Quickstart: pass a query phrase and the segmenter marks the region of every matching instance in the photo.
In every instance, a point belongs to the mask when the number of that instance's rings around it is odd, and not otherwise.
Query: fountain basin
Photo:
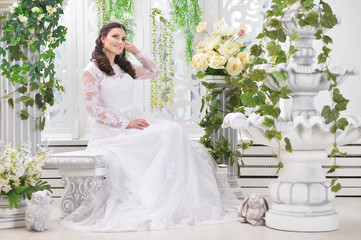
[[[330,131],[332,124],[326,124],[321,116],[314,116],[310,118],[302,116],[297,116],[291,121],[287,121],[279,119],[275,120],[276,128],[281,132],[283,137],[288,137],[291,142],[293,150],[323,150],[333,145],[334,139],[334,135]],[[258,143],[275,147],[278,147],[278,142],[274,139],[270,140],[265,137],[265,132],[268,128],[263,125],[264,120],[264,116],[260,116],[256,114],[252,114],[247,118],[241,113],[231,113],[226,115],[222,127],[230,127],[234,129],[237,129],[251,139]],[[354,142],[361,137],[361,117],[355,117],[347,116],[346,119],[348,120],[349,124],[344,131],[338,131],[336,135],[337,143],[340,145]]]
[[[330,81],[327,79],[325,71],[324,72],[325,67],[323,64],[301,65],[294,63],[288,64],[282,63],[284,64],[280,64],[276,67],[271,66],[268,64],[257,65],[257,69],[263,69],[268,73],[273,73],[274,71],[286,73],[287,79],[285,80],[281,77],[277,77],[273,78],[268,74],[267,75],[264,83],[268,87],[272,89],[277,90],[282,87],[287,86],[293,92],[317,92],[328,89],[330,85]],[[343,65],[331,68],[330,71],[337,75],[337,80],[338,84],[342,84],[346,80],[348,76],[353,75],[358,75],[359,71],[356,66],[348,65]]]

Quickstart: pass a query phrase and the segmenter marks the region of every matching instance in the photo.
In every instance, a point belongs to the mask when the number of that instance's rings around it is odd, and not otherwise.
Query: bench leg
[[[62,198],[61,204],[60,206],[61,212],[64,217],[68,215],[74,211],[81,203],[87,196],[91,191],[95,191],[103,185],[104,176],[89,176],[83,177],[75,176],[71,177],[67,176],[63,176],[62,180],[62,184],[64,185],[66,193]]]

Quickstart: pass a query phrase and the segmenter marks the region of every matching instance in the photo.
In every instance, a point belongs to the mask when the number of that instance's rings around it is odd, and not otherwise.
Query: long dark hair
[[[107,22],[101,29],[98,37],[95,42],[96,45],[94,51],[92,52],[92,56],[91,61],[94,61],[100,70],[104,72],[109,76],[111,76],[115,75],[114,71],[111,65],[110,64],[109,60],[103,51],[104,45],[101,40],[102,36],[106,37],[111,30],[111,29],[116,28],[120,28],[127,32],[124,26],[121,24],[117,22]],[[114,62],[134,79],[136,78],[136,74],[134,69],[132,65],[126,58],[125,53],[125,49],[123,49],[123,51],[120,55],[116,55]]]

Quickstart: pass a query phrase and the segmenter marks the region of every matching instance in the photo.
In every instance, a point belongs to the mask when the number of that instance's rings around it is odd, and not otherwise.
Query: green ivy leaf
[[[288,86],[285,86],[281,88],[280,91],[280,97],[286,99],[290,98],[289,97],[289,94],[292,93],[292,90],[289,89]]]
[[[291,35],[290,36],[290,41],[296,41],[298,39],[299,35],[300,34],[296,31]]]
[[[286,4],[288,5],[292,5],[298,1],[299,0],[286,0]]]
[[[345,129],[349,124],[346,118],[340,118],[339,120],[338,118],[337,124],[337,128],[342,130],[346,130]]]
[[[322,50],[323,50],[324,55],[327,57],[329,57],[329,53],[331,52],[331,49],[326,46],[323,46]]]
[[[18,98],[18,102],[19,101],[25,102],[23,103],[27,106],[33,106],[35,101],[34,99],[27,96],[22,96]]]
[[[314,4],[313,5],[313,0],[301,0],[301,6],[306,10],[311,10],[313,8]]]
[[[326,62],[327,58],[327,55],[326,57],[324,53],[320,53],[318,57],[318,63],[321,64]]]
[[[254,57],[259,57],[263,52],[262,46],[260,45],[253,45],[250,49],[251,55],[256,56]]]
[[[337,183],[337,184],[331,187],[331,191],[333,192],[337,192],[341,190],[342,188],[340,183]]]
[[[14,105],[13,98],[9,98],[8,100],[8,104],[13,108],[14,108]]]
[[[266,50],[267,48],[269,56],[277,56],[282,50],[281,46],[280,45],[275,43],[275,41],[270,41],[267,45]]]
[[[21,86],[23,87],[20,87],[17,89],[19,93],[23,94],[27,91],[27,87],[25,86]]]
[[[326,12],[325,14],[324,12],[323,18],[321,20],[321,25],[326,28],[333,28],[338,22],[336,16],[331,12]]]
[[[28,110],[22,109],[20,113],[20,116],[21,120],[27,120],[29,117],[29,113],[26,111]]]
[[[321,114],[324,119],[325,119],[325,123],[327,124],[332,122],[336,120],[337,120],[337,119],[339,115],[339,111],[338,111],[335,109],[331,109],[330,106],[324,106]]]
[[[274,126],[274,120],[272,118],[266,117],[265,116],[263,123],[266,127],[270,128]]]
[[[323,30],[322,29],[318,29],[314,35],[317,40],[321,39],[321,35],[323,34]]]
[[[284,138],[284,140],[286,144],[285,148],[287,152],[290,152],[291,154],[292,150],[292,146],[290,141],[289,138],[285,137],[287,138]]]
[[[345,99],[338,88],[335,88],[333,91],[333,101],[336,103],[335,108],[338,111],[343,111],[347,109],[347,105],[349,101],[348,99]]]
[[[326,45],[331,43],[332,45],[333,41],[331,37],[330,39],[330,37],[326,35],[322,37],[322,40]]]
[[[312,12],[309,12],[306,16],[304,20],[308,25],[315,27],[317,27],[318,23],[319,23],[318,18],[319,18],[319,14],[315,11],[310,11]]]
[[[257,106],[254,100],[253,99],[253,94],[250,92],[246,92],[246,93],[242,95],[241,100],[243,105],[247,107],[253,108]]]
[[[265,70],[261,70],[257,69],[256,70],[252,70],[254,71],[252,72],[248,75],[251,80],[255,82],[263,81],[265,79],[266,75],[266,71]]]
[[[42,132],[44,130],[46,122],[46,118],[44,117],[40,118],[39,119],[39,128]]]

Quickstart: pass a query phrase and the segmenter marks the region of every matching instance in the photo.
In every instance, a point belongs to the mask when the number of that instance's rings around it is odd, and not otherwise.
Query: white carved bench
[[[76,209],[88,194],[91,191],[95,190],[103,185],[103,181],[106,173],[106,165],[100,154],[85,152],[87,151],[76,151],[72,152],[68,152],[55,154],[46,159],[44,167],[46,169],[52,169],[57,168],[59,173],[62,177],[62,183],[65,188],[65,193],[62,197],[60,208],[63,216],[67,216]]]
[[[62,177],[62,184],[65,188],[65,193],[62,197],[60,207],[61,212],[64,217],[73,212],[81,203],[89,193],[91,191],[95,191],[103,185],[103,181],[106,174],[106,165],[100,154],[85,152],[87,151],[72,151],[74,152],[69,152],[53,154],[45,161],[44,169],[52,169],[57,168],[59,173]],[[227,182],[228,178],[228,165],[220,164],[217,169],[217,173],[220,177],[218,180]]]

